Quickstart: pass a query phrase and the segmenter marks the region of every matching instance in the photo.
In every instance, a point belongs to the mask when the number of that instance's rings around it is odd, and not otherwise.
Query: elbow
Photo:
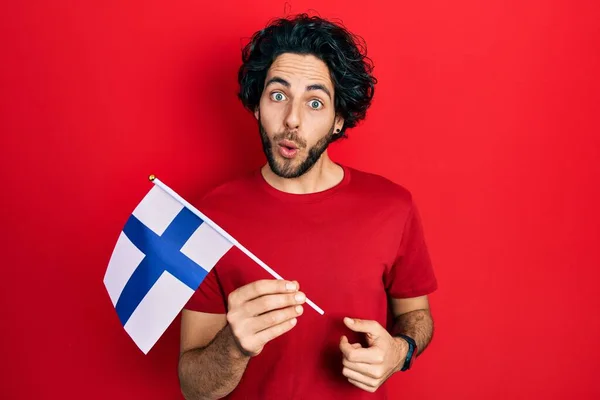
[[[180,355],[178,366],[178,376],[181,394],[185,400],[217,400],[221,398],[209,394],[203,393],[198,389],[197,385],[192,373],[194,361],[191,355],[192,351],[187,351]]]
[[[190,378],[189,370],[190,366],[190,360],[186,352],[180,354],[178,366],[178,377],[181,393],[185,400],[203,400],[206,398],[200,395],[194,388]]]
[[[214,400],[218,398],[199,395],[192,394],[187,392],[182,388],[181,391],[182,395],[185,400]]]

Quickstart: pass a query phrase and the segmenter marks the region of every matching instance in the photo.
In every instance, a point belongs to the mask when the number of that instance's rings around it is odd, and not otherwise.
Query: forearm
[[[214,399],[222,398],[235,389],[244,373],[250,357],[242,354],[235,342],[229,326],[227,324],[206,347],[187,351],[180,356],[179,367],[179,376],[182,393],[187,400]]]
[[[434,330],[433,320],[428,309],[421,310],[416,310],[399,315],[396,319],[395,325],[392,334],[404,334],[414,339],[417,345],[418,351],[417,355],[422,353],[431,341]]]

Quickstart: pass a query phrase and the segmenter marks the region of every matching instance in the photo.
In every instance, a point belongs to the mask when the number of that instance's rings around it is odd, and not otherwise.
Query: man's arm
[[[179,364],[179,377],[183,397],[189,400],[210,399],[217,399],[225,396],[237,386],[246,367],[250,357],[242,354],[234,340],[224,314],[210,314],[184,310],[182,314],[181,327],[181,348]]]
[[[289,331],[296,325],[297,319],[303,312],[302,305],[306,299],[305,293],[299,292],[299,283],[279,280],[260,280],[237,289],[228,296],[228,314],[210,314],[184,310],[182,314],[181,329],[181,344],[179,366],[179,376],[182,393],[186,399],[217,399],[225,396],[236,388],[251,357],[259,354],[267,343]]]
[[[422,353],[431,341],[434,331],[434,325],[430,310],[427,296],[420,296],[420,297],[401,299],[391,299],[392,309],[395,319],[395,324],[392,331],[392,335],[399,334],[404,334],[414,339],[417,345],[417,355]],[[395,339],[399,341],[408,348],[406,342],[400,338]]]

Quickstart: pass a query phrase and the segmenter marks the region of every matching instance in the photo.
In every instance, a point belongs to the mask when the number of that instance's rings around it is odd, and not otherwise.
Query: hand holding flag
[[[297,319],[303,312],[302,305],[306,299],[305,294],[299,291],[299,282],[288,282],[276,280],[260,280],[244,286],[232,292],[229,297],[227,320],[236,343],[241,353],[247,356],[255,356],[259,354],[267,343],[292,329],[297,324]]]

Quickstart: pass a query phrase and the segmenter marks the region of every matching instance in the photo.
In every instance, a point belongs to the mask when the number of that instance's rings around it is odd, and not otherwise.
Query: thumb
[[[353,318],[344,317],[344,321],[345,325],[350,329],[356,332],[366,333],[368,338],[370,342],[377,340],[380,336],[383,328],[378,322],[370,320],[364,320]]]

